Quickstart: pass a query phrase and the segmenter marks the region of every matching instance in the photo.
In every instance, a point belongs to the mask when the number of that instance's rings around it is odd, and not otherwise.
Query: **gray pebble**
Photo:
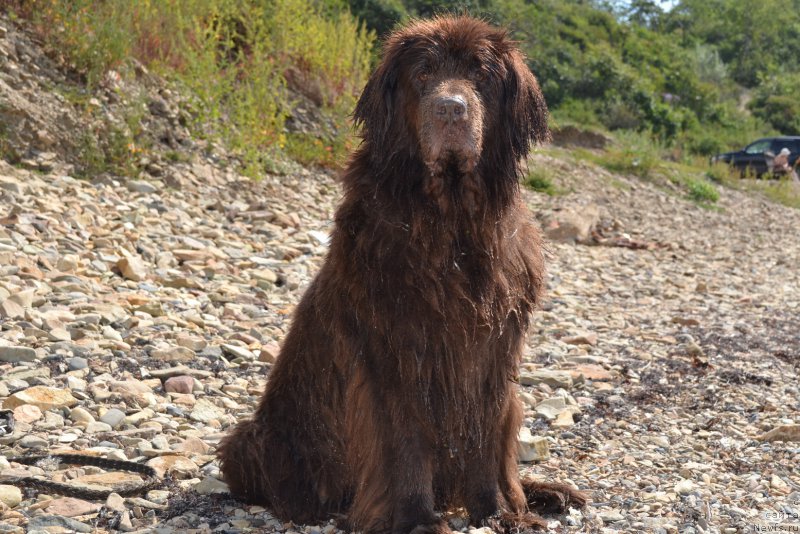
[[[21,438],[18,443],[20,447],[30,449],[47,448],[49,444],[48,440],[35,435],[26,435]]]
[[[68,362],[68,366],[71,371],[84,369],[88,367],[88,363],[87,359],[80,357],[72,357]]]
[[[47,527],[58,527],[82,533],[89,533],[93,530],[91,526],[73,519],[56,515],[41,515],[30,518],[28,524],[29,532],[34,529],[41,529],[47,531],[51,529]]]
[[[113,408],[110,409],[104,414],[99,418],[100,421],[109,425],[113,428],[117,428],[121,424],[125,417],[125,413],[118,409]]]

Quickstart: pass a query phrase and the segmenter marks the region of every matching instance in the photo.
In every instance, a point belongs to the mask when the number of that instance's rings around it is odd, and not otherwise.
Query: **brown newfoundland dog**
[[[370,532],[445,533],[451,530],[435,512],[463,506],[473,523],[512,528],[543,525],[543,520],[528,509],[552,511],[585,504],[584,496],[565,485],[520,481],[517,466],[517,434],[523,417],[515,380],[530,316],[542,296],[543,276],[542,241],[521,201],[518,183],[521,163],[532,143],[548,138],[546,106],[535,79],[507,33],[473,18],[449,16],[411,23],[387,38],[382,62],[369,81],[354,111],[364,139],[343,174],[344,200],[337,210],[328,258],[298,306],[292,326],[253,419],[238,424],[218,449],[224,476],[233,494],[248,502],[267,505],[282,519],[306,524],[338,513],[346,516],[350,528]]]

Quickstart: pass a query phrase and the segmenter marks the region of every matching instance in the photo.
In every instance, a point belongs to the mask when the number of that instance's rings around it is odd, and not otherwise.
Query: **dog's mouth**
[[[476,165],[479,157],[480,148],[473,137],[467,132],[457,131],[447,128],[438,131],[434,131],[430,137],[427,146],[422,146],[425,154],[425,163],[433,174],[439,174],[445,172],[452,173],[457,170],[462,173],[467,173],[472,171]]]

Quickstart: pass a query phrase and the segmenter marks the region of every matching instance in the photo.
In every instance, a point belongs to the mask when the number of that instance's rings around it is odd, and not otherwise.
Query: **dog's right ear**
[[[361,137],[379,147],[387,140],[391,125],[394,119],[395,109],[394,101],[398,83],[398,66],[396,62],[404,43],[394,42],[390,39],[384,48],[383,60],[370,77],[356,105],[354,113],[354,120],[356,127],[361,129]]]
[[[504,130],[508,132],[510,144],[517,159],[524,159],[530,151],[531,143],[542,143],[550,140],[550,133],[547,125],[548,113],[547,107],[536,78],[526,65],[523,56],[516,48],[511,48],[506,56],[507,78],[505,83],[504,100],[505,100],[503,117],[508,123]]]

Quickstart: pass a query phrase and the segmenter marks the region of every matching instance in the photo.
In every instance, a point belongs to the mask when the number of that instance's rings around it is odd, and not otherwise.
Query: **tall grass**
[[[369,73],[374,36],[335,0],[314,1],[298,0],[15,0],[17,15],[29,18],[54,55],[58,55],[92,86],[101,84],[110,68],[126,74],[134,59],[190,90],[200,100],[195,133],[220,138],[239,154],[247,170],[256,175],[264,164],[263,160],[284,151],[287,144],[284,123],[291,106],[291,92],[287,90],[287,72],[295,72],[295,83],[313,85],[321,94],[321,103],[340,123],[344,121]],[[320,141],[325,155],[346,146],[341,130]],[[311,140],[299,146],[316,146]],[[332,163],[334,158],[328,157],[321,163]],[[292,87],[302,93],[304,87]]]
[[[597,158],[597,163],[613,172],[624,174],[631,174],[643,178],[651,178],[653,173],[661,164],[663,148],[659,143],[646,133],[642,133],[631,131],[618,131],[616,137],[616,142]]]

